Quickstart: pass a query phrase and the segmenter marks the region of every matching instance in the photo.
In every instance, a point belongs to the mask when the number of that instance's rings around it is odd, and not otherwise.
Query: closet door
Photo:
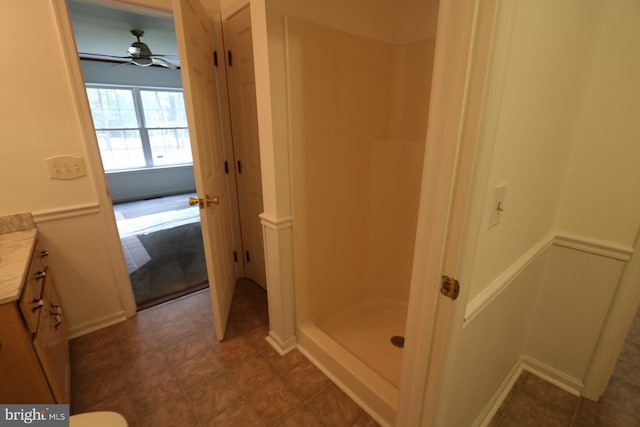
[[[223,29],[227,55],[226,61],[234,154],[237,161],[236,166],[242,239],[245,250],[244,256],[246,276],[266,288],[265,264],[262,228],[259,216],[263,211],[263,205],[256,98],[250,10],[248,6],[225,20]]]

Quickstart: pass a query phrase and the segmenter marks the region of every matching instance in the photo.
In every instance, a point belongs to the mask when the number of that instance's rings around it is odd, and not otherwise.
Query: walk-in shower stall
[[[436,6],[410,1],[402,3],[403,10],[386,19],[396,19],[394,34],[386,40],[348,31],[343,24],[337,25],[289,16],[285,20],[286,59],[291,169],[297,339],[302,350],[326,369],[335,380],[348,386],[364,406],[369,406],[382,419],[390,422],[395,414],[402,361],[402,339],[405,329],[428,116],[435,41]]]

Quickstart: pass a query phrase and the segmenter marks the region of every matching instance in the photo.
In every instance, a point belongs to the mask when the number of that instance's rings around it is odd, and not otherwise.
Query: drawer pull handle
[[[45,250],[44,250],[42,251],[41,251],[39,255],[41,256],[39,257],[45,257],[49,255],[49,252]]]
[[[46,276],[46,271],[38,271],[35,275],[35,280],[40,280],[45,278]]]
[[[60,314],[59,314],[55,316],[56,323],[55,325],[55,329],[59,329],[58,328],[63,322],[63,316]]]
[[[51,307],[50,314],[56,316],[61,316],[62,314],[62,310],[60,306],[52,305]]]
[[[44,301],[41,299],[34,299],[32,308],[31,308],[33,313],[40,309],[44,306]]]

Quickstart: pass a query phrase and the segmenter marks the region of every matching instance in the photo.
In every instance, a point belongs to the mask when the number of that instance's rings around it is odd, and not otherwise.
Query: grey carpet
[[[138,309],[142,309],[197,290],[202,289],[208,286],[206,269],[200,223],[192,223],[165,230],[138,236],[142,244],[152,259],[130,275],[133,291]]]

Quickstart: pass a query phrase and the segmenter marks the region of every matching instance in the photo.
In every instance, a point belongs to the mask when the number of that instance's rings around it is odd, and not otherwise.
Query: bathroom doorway
[[[195,197],[195,185],[192,156],[184,100],[174,23],[170,16],[150,16],[132,9],[115,8],[78,1],[68,1],[69,8],[103,166],[137,310],[141,310],[207,287],[208,283],[199,213],[197,207],[188,206],[189,197]],[[127,55],[128,50],[141,45],[162,55],[153,57],[153,63],[143,63],[145,59]]]

